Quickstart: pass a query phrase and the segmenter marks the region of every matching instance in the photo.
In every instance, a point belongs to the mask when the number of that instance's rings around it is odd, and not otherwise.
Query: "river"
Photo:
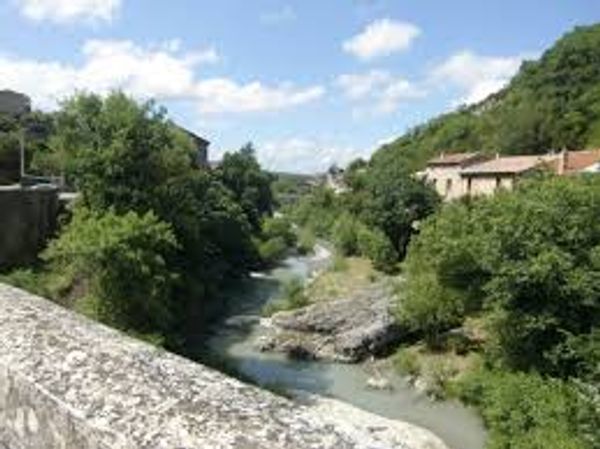
[[[254,342],[265,331],[259,319],[262,306],[278,297],[280,287],[285,280],[295,276],[306,279],[328,263],[327,250],[319,248],[314,256],[288,258],[276,269],[252,276],[228,291],[225,298],[226,312],[210,329],[208,340],[209,355],[232,368],[240,375],[260,385],[280,391],[303,390],[341,400],[384,417],[401,420],[429,429],[441,438],[452,449],[483,449],[485,441],[485,432],[481,421],[475,412],[454,401],[433,402],[410,386],[407,381],[399,376],[393,375],[390,379],[394,389],[390,391],[376,391],[366,387],[367,378],[371,377],[363,365],[353,365],[330,363],[293,361],[280,354],[262,353],[255,348]]]

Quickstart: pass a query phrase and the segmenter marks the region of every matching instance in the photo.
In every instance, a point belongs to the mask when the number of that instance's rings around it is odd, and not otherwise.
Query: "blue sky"
[[[368,156],[380,144],[435,115],[462,104],[477,101],[505,85],[525,58],[534,58],[572,27],[600,21],[600,0],[294,0],[3,0],[0,6],[0,88],[18,89],[31,95],[37,107],[49,110],[76,89],[106,92],[118,87],[141,99],[151,97],[166,105],[175,120],[212,141],[212,157],[241,146],[246,140],[255,142],[261,162],[272,169],[300,172],[321,171],[334,162],[344,164],[358,156]]]

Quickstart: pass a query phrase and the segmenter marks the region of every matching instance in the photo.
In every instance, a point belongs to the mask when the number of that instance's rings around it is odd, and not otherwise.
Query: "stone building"
[[[29,97],[23,94],[9,90],[0,90],[0,114],[7,114],[15,116],[19,116],[27,113],[31,111],[31,101]]]
[[[466,153],[442,154],[428,163],[426,169],[418,173],[419,177],[431,183],[443,199],[448,201],[466,196],[491,195],[500,189],[512,190],[519,180],[531,174],[541,170],[549,171],[561,176],[582,173],[600,173],[600,149],[581,151],[565,151],[540,155],[495,156],[478,153]]]
[[[182,127],[178,128],[189,137],[190,137],[193,142],[195,146],[196,152],[196,158],[195,162],[198,167],[209,168],[208,149],[210,145],[209,141],[186,129]]]
[[[433,185],[440,196],[448,201],[464,196],[466,194],[461,173],[464,169],[472,165],[486,160],[492,157],[481,153],[441,153],[438,157],[429,161],[425,169],[417,174],[422,179]]]
[[[464,195],[473,196],[494,194],[497,190],[502,189],[510,190],[514,188],[516,182],[522,177],[540,170],[547,170],[556,171],[556,167],[559,159],[559,155],[546,155],[536,156],[504,156],[495,158],[463,169],[460,174],[464,188]]]

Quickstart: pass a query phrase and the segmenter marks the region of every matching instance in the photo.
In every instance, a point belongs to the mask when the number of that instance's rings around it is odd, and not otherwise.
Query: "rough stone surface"
[[[292,357],[301,353],[303,357],[354,363],[384,352],[402,336],[401,330],[397,325],[391,312],[391,293],[380,285],[375,286],[359,292],[350,298],[317,303],[297,310],[277,313],[272,316],[269,334],[260,338],[258,344],[261,349],[288,353]]]
[[[0,284],[0,448],[21,449],[315,449],[444,449],[443,444],[427,431],[403,424],[412,431],[408,435],[388,424],[391,439],[382,439],[367,428],[368,418],[359,425],[339,414],[306,404],[302,405],[232,379],[218,372],[125,336],[120,333],[22,291]]]

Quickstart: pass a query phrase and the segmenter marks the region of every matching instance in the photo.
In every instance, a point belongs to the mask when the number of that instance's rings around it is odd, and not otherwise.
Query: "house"
[[[328,170],[325,176],[325,185],[329,188],[333,190],[337,194],[345,193],[348,189],[345,182],[344,178],[345,170],[340,168],[336,165],[332,165]]]
[[[474,164],[482,162],[491,158],[491,156],[480,153],[442,153],[436,158],[429,161],[425,169],[416,175],[434,186],[439,195],[447,201],[461,197],[466,194],[461,173],[464,169]]]
[[[210,142],[194,133],[182,127],[177,127],[190,138],[194,144],[196,152],[195,162],[198,167],[209,168],[208,153],[208,149]]]
[[[9,90],[0,90],[0,114],[6,114],[14,116],[19,116],[31,112],[31,100],[27,95]]]
[[[600,173],[600,149],[596,149],[594,150],[590,150],[573,152],[569,151],[564,151],[559,154],[559,163],[557,167],[557,173],[560,175],[568,175],[578,173]]]
[[[501,189],[511,190],[519,179],[531,173],[541,170],[557,171],[560,156],[556,154],[548,154],[550,155],[512,156],[497,156],[496,158],[468,167],[461,171],[460,175],[463,181],[464,189],[464,194],[469,196],[486,195],[490,195]]]

